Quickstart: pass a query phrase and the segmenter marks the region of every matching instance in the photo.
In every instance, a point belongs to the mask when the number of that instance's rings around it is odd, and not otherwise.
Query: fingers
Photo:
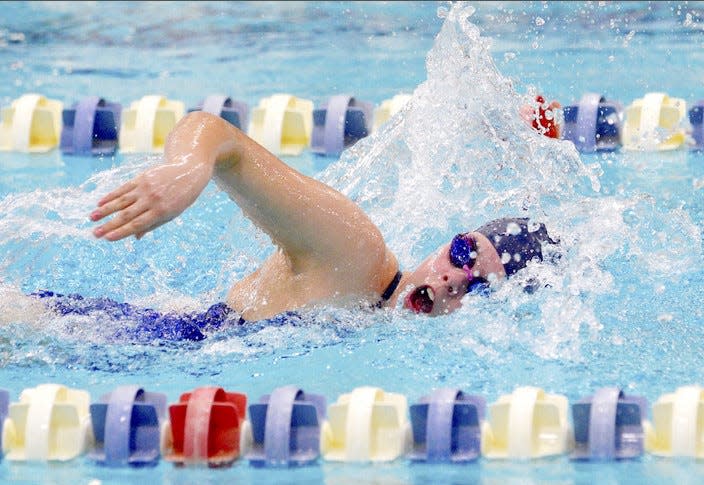
[[[112,242],[120,240],[139,233],[147,232],[150,228],[149,226],[153,223],[150,211],[148,211],[143,213],[134,219],[127,223],[109,232],[105,235],[105,239]]]
[[[133,192],[129,192],[102,204],[99,203],[99,208],[93,211],[90,215],[90,219],[93,221],[97,221],[107,216],[125,209],[133,204],[136,200],[136,196]]]
[[[131,235],[145,230],[149,225],[153,223],[153,213],[149,209],[137,204],[133,205],[121,211],[110,221],[96,228],[93,232],[94,236],[98,238],[104,237],[106,240],[115,241]]]
[[[100,207],[117,198],[120,197],[136,188],[137,184],[133,180],[124,184],[117,189],[111,192],[99,200],[97,205]]]

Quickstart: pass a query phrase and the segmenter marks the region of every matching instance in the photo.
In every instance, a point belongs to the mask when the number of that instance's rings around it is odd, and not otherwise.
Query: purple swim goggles
[[[486,279],[479,277],[475,277],[472,273],[471,269],[474,265],[478,254],[478,247],[476,239],[469,233],[465,233],[454,236],[450,244],[449,253],[449,258],[452,265],[465,271],[469,283],[467,289],[468,293],[480,287],[486,286],[488,283]]]
[[[458,234],[451,240],[449,254],[450,262],[456,267],[462,269],[469,269],[474,265],[477,255],[477,243],[475,238],[468,233]]]

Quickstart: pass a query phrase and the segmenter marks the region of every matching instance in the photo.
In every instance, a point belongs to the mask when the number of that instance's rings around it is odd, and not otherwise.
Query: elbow
[[[192,154],[197,156],[210,158],[221,155],[224,147],[231,144],[234,137],[234,127],[220,117],[203,111],[195,111],[188,114],[182,118],[168,135],[165,144],[165,154],[167,158],[176,157],[183,154]]]
[[[183,139],[194,139],[202,137],[204,131],[214,127],[223,120],[219,117],[207,112],[200,111],[196,111],[187,114],[180,120],[167,136],[166,141],[166,145],[176,143]]]
[[[200,112],[192,112],[181,118],[173,129],[168,134],[165,141],[165,154],[172,154],[188,148],[201,135],[202,129],[205,125],[209,123],[209,117],[213,116],[212,114]]]
[[[178,125],[190,125],[194,124],[196,125],[201,124],[207,122],[212,122],[215,120],[221,120],[220,117],[211,113],[200,110],[194,111],[188,113],[179,121]]]

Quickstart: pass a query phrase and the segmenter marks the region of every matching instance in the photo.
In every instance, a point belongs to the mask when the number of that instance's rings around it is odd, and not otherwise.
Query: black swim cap
[[[529,230],[529,218],[501,218],[487,223],[475,230],[486,237],[493,245],[502,261],[506,275],[510,276],[526,266],[529,261],[535,259],[542,261],[542,243],[557,244],[549,236],[544,224],[540,223],[538,228],[534,230]]]

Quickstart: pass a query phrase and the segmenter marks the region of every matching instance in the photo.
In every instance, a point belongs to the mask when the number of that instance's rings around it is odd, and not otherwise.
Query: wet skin
[[[414,271],[404,274],[398,288],[389,303],[394,306],[399,297],[403,297],[403,307],[417,313],[422,313],[432,316],[444,315],[458,309],[470,283],[465,269],[456,267],[451,263],[449,255],[450,243],[448,242],[439,248],[422,262]],[[505,278],[505,273],[500,258],[494,247],[485,236],[473,231],[472,236],[476,238],[478,253],[475,262],[470,271],[473,278],[483,278],[490,282]]]

